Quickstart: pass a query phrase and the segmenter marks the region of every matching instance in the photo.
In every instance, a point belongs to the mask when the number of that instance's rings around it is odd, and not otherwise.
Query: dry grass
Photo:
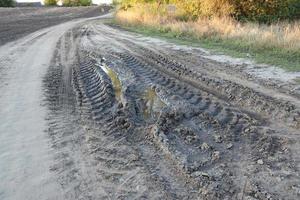
[[[182,35],[191,35],[194,37],[201,39],[205,38],[206,39],[212,38],[216,39],[228,39],[241,41],[250,46],[254,46],[258,48],[278,48],[294,52],[300,50],[300,22],[289,23],[285,22],[281,22],[270,25],[260,25],[256,23],[241,23],[229,18],[200,19],[196,21],[183,21],[178,19],[178,15],[176,13],[168,14],[165,9],[158,9],[154,6],[139,5],[126,11],[121,10],[116,13],[116,20],[120,23],[126,25],[140,25],[148,27],[157,28],[161,30],[171,31]]]

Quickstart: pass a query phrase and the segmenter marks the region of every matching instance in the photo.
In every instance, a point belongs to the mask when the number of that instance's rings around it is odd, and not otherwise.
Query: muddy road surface
[[[86,20],[76,20],[36,32],[0,48],[0,112],[1,116],[0,131],[0,199],[210,199],[299,199],[300,191],[299,163],[300,159],[300,103],[299,82],[289,79],[282,79],[283,72],[277,77],[275,73],[268,73],[269,68],[235,61],[211,54],[203,49],[177,45],[127,32],[117,27],[105,24],[107,15],[101,18]],[[286,77],[297,77],[297,73],[291,74],[287,73]]]

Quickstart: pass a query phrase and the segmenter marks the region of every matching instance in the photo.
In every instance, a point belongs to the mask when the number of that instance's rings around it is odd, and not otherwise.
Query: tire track
[[[115,32],[111,28],[100,26],[102,29],[95,32],[99,33],[109,35],[115,40],[120,42],[124,46],[130,50],[132,54],[139,56],[143,59],[147,59],[155,65],[159,70],[163,70],[163,72],[168,73],[172,76],[195,86],[202,90],[212,94],[224,100],[233,102],[243,108],[247,108],[248,110],[257,112],[265,117],[274,119],[285,125],[287,124],[292,127],[299,128],[300,104],[299,100],[294,98],[290,98],[286,95],[278,95],[266,88],[265,91],[268,91],[268,95],[255,90],[240,83],[234,82],[215,75],[207,71],[205,65],[213,66],[209,63],[205,63],[202,59],[199,63],[195,63],[195,61],[191,62],[187,59],[179,55],[172,58],[160,49],[156,49],[152,47],[145,47],[145,44],[139,45],[137,49],[134,41],[128,36],[125,38],[120,31],[115,34],[112,34],[107,31]],[[175,58],[178,57],[186,63],[191,65],[191,67],[187,67],[187,65],[181,63]],[[200,64],[202,72],[197,69]]]
[[[123,35],[117,36],[115,31],[108,33],[107,26],[94,24],[97,22],[90,22],[70,30],[63,36],[57,46],[50,69],[45,79],[45,84],[48,106],[51,111],[49,119],[49,132],[53,147],[57,151],[56,162],[52,169],[65,190],[67,199],[249,199],[297,199],[299,180],[299,156],[298,158],[293,125],[283,125],[281,129],[273,129],[277,119],[281,123],[297,111],[296,107],[285,111],[279,116],[275,116],[281,109],[289,107],[289,103],[280,104],[271,97],[263,95],[241,85],[214,77],[207,73],[194,70],[188,62],[182,63],[168,55],[168,51],[164,52],[155,51],[155,47],[148,47],[134,42]],[[249,107],[257,104],[257,109],[248,112]],[[248,99],[240,103],[242,97]],[[246,103],[246,108],[240,108]]]
[[[150,137],[165,153],[166,157],[170,158],[170,162],[175,162],[179,170],[198,182],[201,186],[200,195],[207,199],[225,197],[238,199],[242,196],[249,196],[263,198],[270,196],[275,199],[279,198],[288,187],[281,188],[285,184],[290,185],[297,179],[278,182],[278,177],[283,171],[288,169],[289,173],[298,176],[297,170],[292,160],[282,155],[292,155],[286,147],[292,143],[285,137],[270,128],[268,123],[255,113],[248,112],[232,104],[230,99],[223,95],[189,81],[182,79],[182,76],[198,77],[182,65],[162,55],[158,55],[149,49],[139,46],[127,40],[118,39],[112,34],[109,38],[105,31],[92,29],[88,39],[90,48],[94,55],[99,55],[98,62],[105,56],[106,64],[119,73],[122,84],[134,89],[128,90],[122,90],[124,96],[133,96],[127,100],[132,101],[130,106],[135,107],[136,113],[142,121],[142,127],[148,124]],[[163,109],[154,121],[145,119],[141,114],[144,107],[139,105],[139,101],[145,101],[141,96],[143,89],[153,87],[157,96],[166,102],[167,108]],[[268,167],[260,166],[262,161],[270,164],[280,166],[271,176]],[[135,84],[128,83],[126,77],[128,73]],[[217,81],[218,85],[225,83],[222,81]],[[132,122],[137,126],[141,126],[141,124]],[[216,86],[212,84],[208,86],[212,88]],[[94,47],[101,44],[102,48]],[[279,184],[275,188],[274,183]],[[124,70],[128,72],[125,76]],[[246,183],[242,186],[240,182]],[[291,195],[296,195],[294,191]]]
[[[195,198],[197,187],[193,186],[185,187],[186,179],[179,176],[170,176],[170,170],[177,170],[162,159],[159,151],[143,140],[145,133],[135,126],[131,112],[132,106],[128,103],[126,98],[125,102],[118,102],[111,78],[107,74],[96,60],[90,57],[83,44],[81,48],[81,39],[86,37],[89,33],[88,29],[73,29],[71,34],[67,32],[58,44],[51,66],[45,80],[45,84],[48,106],[51,111],[49,119],[49,134],[52,140],[53,147],[57,152],[56,163],[52,168],[64,190],[66,199],[172,199]],[[69,40],[77,47],[68,46]],[[75,52],[66,54],[70,49]],[[133,133],[139,136],[134,138]]]

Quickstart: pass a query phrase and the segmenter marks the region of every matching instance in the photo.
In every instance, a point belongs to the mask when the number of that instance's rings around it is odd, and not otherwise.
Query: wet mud
[[[254,81],[241,81],[244,73],[202,57],[194,49],[176,49],[154,43],[144,38],[104,24],[100,21],[94,20],[76,27],[66,33],[59,41],[48,72],[44,80],[49,111],[49,134],[52,139],[54,148],[59,152],[53,170],[66,191],[66,198],[89,199],[298,199],[300,194],[299,155],[299,105],[300,101],[296,94],[288,94],[275,87]],[[260,85],[259,91],[252,87],[254,83]]]

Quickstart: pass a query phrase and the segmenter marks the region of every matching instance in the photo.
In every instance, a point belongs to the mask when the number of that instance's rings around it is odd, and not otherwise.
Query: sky
[[[92,0],[93,2],[93,3],[97,4],[104,3],[110,3],[113,1],[111,0]],[[40,2],[38,1],[42,2],[44,0],[17,0],[17,2]]]

